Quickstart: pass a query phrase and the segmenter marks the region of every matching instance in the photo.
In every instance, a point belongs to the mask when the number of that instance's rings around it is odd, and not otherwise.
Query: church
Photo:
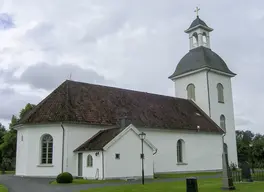
[[[154,173],[213,171],[222,169],[222,158],[223,146],[227,146],[229,163],[237,163],[237,155],[233,104],[231,80],[236,74],[230,70],[224,60],[210,48],[210,33],[213,29],[197,16],[185,32],[189,35],[190,50],[179,62],[175,70],[168,78],[175,84],[175,96],[173,97],[87,83],[66,80],[21,119],[18,125],[16,125],[17,137],[16,176],[55,177],[62,172],[70,172],[73,176],[94,179],[135,178],[140,177],[143,167],[146,178],[153,178]]]

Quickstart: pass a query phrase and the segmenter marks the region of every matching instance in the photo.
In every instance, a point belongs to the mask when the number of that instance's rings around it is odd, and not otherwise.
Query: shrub
[[[64,173],[59,174],[56,179],[57,183],[72,183],[73,179],[73,177],[70,173],[66,172],[62,172]]]
[[[235,163],[231,162],[230,167],[232,171],[236,171],[237,169],[237,165]]]

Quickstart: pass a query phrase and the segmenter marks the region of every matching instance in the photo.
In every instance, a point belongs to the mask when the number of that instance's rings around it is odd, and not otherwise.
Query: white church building
[[[185,33],[189,34],[190,50],[179,62],[174,73],[169,78],[175,83],[175,97],[166,96],[105,86],[67,80],[58,87],[27,114],[16,127],[17,133],[16,176],[30,176],[53,177],[62,172],[70,172],[73,176],[77,176],[92,179],[132,178],[141,176],[142,164],[142,146],[140,133],[144,132],[146,135],[143,141],[144,165],[145,177],[153,178],[154,173],[207,171],[218,170],[222,168],[223,139],[228,148],[228,154],[229,162],[237,163],[237,156],[231,78],[235,76],[229,69],[223,59],[211,50],[209,33],[214,30],[197,16]]]

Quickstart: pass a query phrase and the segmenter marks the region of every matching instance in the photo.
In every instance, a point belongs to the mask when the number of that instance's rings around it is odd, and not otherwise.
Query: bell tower
[[[190,49],[192,49],[196,48],[200,46],[204,46],[205,47],[210,48],[210,37],[209,33],[214,30],[212,28],[208,27],[204,21],[200,19],[198,13],[200,9],[197,7],[195,11],[197,14],[197,15],[196,19],[192,22],[190,26],[185,32],[189,34]]]
[[[198,15],[198,7],[196,10],[197,15],[195,19],[191,24],[189,28],[185,31],[189,36],[190,50],[179,62],[173,74],[169,78],[174,82],[175,90],[175,96],[181,98],[189,99],[196,103],[216,124],[226,132],[224,140],[228,148],[228,155],[229,163],[233,163],[238,164],[237,155],[234,114],[231,77],[237,76],[228,67],[224,60],[217,54],[211,50],[210,39],[209,33],[213,31]]]

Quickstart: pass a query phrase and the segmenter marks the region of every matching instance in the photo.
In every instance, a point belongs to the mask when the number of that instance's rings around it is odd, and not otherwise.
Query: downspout
[[[64,145],[65,131],[64,127],[62,122],[61,121],[62,134],[63,132],[62,137],[62,160],[61,160],[62,162],[61,169],[62,174],[64,170]]]
[[[224,148],[224,138],[226,134],[225,132],[222,136],[222,165],[224,169],[224,157],[225,153]],[[224,172],[223,173],[224,175]]]
[[[208,98],[208,106],[209,104],[208,108],[209,106],[209,117],[211,117],[211,109],[210,96],[210,90],[209,81],[208,74],[210,70],[211,70],[212,69],[207,70],[206,74],[207,73],[206,75],[207,81]]]
[[[104,151],[102,149],[102,180],[104,180]]]
[[[155,162],[153,158],[153,169],[154,179],[155,177]],[[158,149],[156,148],[155,152],[152,154],[155,155],[157,153]]]
[[[224,138],[226,134],[225,132],[222,136],[222,140],[223,146],[224,147]],[[223,149],[224,149],[225,148],[223,148]]]
[[[154,155],[157,153],[158,149],[157,148],[153,154]]]
[[[224,138],[226,135],[226,134],[225,132],[222,136],[222,144],[223,150],[222,151],[222,155],[225,155],[225,148],[224,150],[225,146],[224,143],[225,145]]]

